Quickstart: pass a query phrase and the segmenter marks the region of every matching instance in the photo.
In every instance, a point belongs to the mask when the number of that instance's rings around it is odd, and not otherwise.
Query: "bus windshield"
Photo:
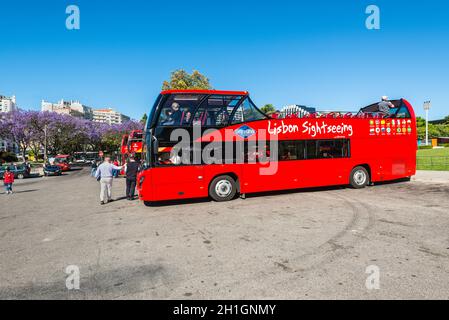
[[[172,126],[176,127],[183,126],[200,125],[204,127],[219,127],[251,121],[265,119],[266,115],[261,112],[257,108],[247,96],[239,95],[214,94],[210,95],[198,94],[175,94],[167,97],[161,109],[158,121],[157,126],[161,127]]]
[[[192,114],[203,100],[205,96],[203,95],[194,95],[179,94],[175,95],[170,95],[166,100],[161,110],[158,121],[158,126],[178,126],[188,124],[190,121]]]

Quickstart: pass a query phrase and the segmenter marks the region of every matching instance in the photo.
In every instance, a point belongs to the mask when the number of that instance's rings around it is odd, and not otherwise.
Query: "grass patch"
[[[445,171],[449,171],[449,148],[442,148],[440,149],[426,149],[418,150],[417,155],[417,170],[426,170]]]

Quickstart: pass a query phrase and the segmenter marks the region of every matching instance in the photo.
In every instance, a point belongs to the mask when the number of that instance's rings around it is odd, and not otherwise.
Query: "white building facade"
[[[15,96],[9,97],[5,97],[7,96],[0,95],[0,113],[7,113],[11,112],[19,110],[18,109],[16,102],[16,98]],[[19,147],[17,144],[10,140],[0,137],[0,151],[6,151],[15,153],[19,153]]]
[[[93,109],[80,103],[79,101],[67,101],[61,100],[56,103],[53,103],[42,100],[41,103],[41,111],[54,112],[60,114],[64,114],[86,119],[91,120],[93,119]]]
[[[16,96],[8,97],[0,95],[0,112],[9,112],[16,111],[18,108],[16,104]]]
[[[111,125],[112,124],[120,124],[122,123],[130,120],[130,117],[129,117],[118,112],[110,108],[105,108],[107,109],[102,109],[94,110],[93,113],[93,121],[96,122],[107,123]]]

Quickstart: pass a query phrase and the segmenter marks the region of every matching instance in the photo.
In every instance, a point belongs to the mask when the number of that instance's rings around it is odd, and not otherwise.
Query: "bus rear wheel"
[[[232,177],[225,175],[219,176],[213,179],[209,187],[209,194],[212,199],[218,202],[227,201],[231,200],[235,197],[237,190],[237,186],[235,181]]]
[[[353,188],[358,189],[364,188],[369,184],[370,180],[369,174],[366,168],[361,166],[357,166],[351,171],[350,176],[350,184]]]

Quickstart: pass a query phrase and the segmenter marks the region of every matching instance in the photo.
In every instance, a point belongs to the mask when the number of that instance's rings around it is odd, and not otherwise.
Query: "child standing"
[[[14,182],[14,174],[11,172],[9,167],[7,167],[3,177],[4,181],[5,191],[6,189],[6,194],[12,194],[12,185]]]

